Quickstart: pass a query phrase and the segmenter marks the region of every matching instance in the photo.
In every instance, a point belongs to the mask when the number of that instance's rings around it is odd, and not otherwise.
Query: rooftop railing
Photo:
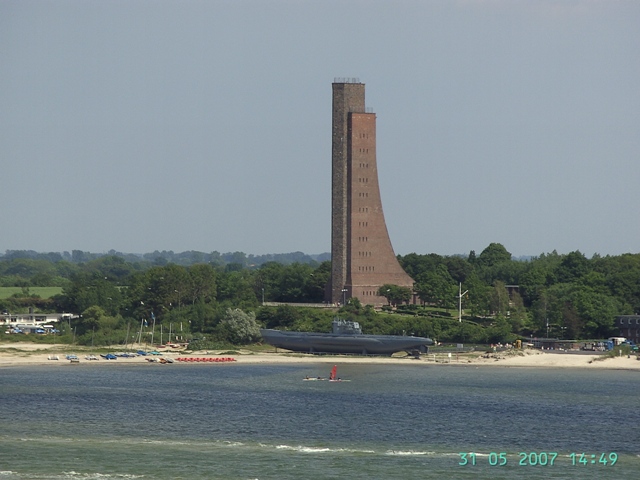
[[[353,84],[357,84],[361,83],[358,77],[334,77],[334,82],[332,83],[342,83]]]

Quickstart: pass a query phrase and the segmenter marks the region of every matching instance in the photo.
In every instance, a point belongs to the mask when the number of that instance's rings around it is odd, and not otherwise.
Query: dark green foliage
[[[444,263],[441,263],[433,270],[421,273],[416,282],[415,289],[419,297],[424,303],[433,305],[444,308],[453,308],[455,305],[455,282],[449,271]]]
[[[492,267],[492,266],[511,261],[511,255],[504,246],[498,243],[491,243],[477,258],[476,265],[483,267]]]
[[[464,268],[465,278],[462,290],[469,290],[462,301],[465,313],[480,318],[492,318],[502,316],[508,319],[510,331],[515,334],[558,337],[567,339],[586,338],[602,338],[616,333],[613,323],[615,316],[640,311],[640,254],[630,254],[614,257],[601,257],[595,254],[591,261],[578,251],[563,255],[554,252],[524,261],[512,260],[508,251],[501,244],[491,244],[478,256],[471,252]],[[444,289],[437,290],[435,278],[442,278],[440,266],[436,261],[437,257],[430,257],[430,271],[422,270],[421,266],[429,263],[424,257],[411,254],[403,259],[405,263],[411,264],[412,274],[417,281],[416,289],[427,304],[436,305],[445,301]],[[491,338],[506,337],[504,333],[506,326],[493,324]],[[505,289],[509,285],[517,285],[518,289],[509,291],[508,298]]]
[[[590,269],[589,262],[583,254],[577,251],[568,254],[562,259],[559,266],[556,271],[556,277],[559,283],[570,283],[578,280],[587,274]]]
[[[63,288],[62,294],[53,298],[59,308],[66,312],[80,313],[92,306],[98,306],[102,308],[111,315],[115,314],[120,310],[123,300],[123,295],[121,289],[115,284],[107,278],[97,273],[88,273],[82,272],[73,275],[69,284]]]
[[[324,262],[315,268],[309,264],[295,263],[288,265],[284,265],[274,262],[270,262],[262,265],[254,275],[255,279],[255,290],[261,301],[263,293],[265,302],[319,303],[323,301],[325,287],[330,277],[331,269],[331,262]]]
[[[412,292],[410,288],[391,284],[385,284],[379,288],[377,293],[378,295],[386,298],[390,305],[394,306],[408,302],[411,298]]]
[[[28,251],[10,251],[0,258],[0,286],[21,286],[17,295],[1,300],[0,308],[13,312],[68,312],[84,315],[63,328],[61,340],[99,343],[124,341],[127,326],[148,322],[144,332],[150,337],[155,320],[155,331],[180,331],[182,337],[205,334],[210,342],[228,345],[232,339],[229,329],[221,322],[228,308],[256,314],[256,320],[262,327],[329,332],[335,311],[282,305],[278,307],[261,306],[263,302],[322,303],[332,264],[300,253],[256,257],[242,253],[158,252],[142,256],[127,255],[112,251],[105,256],[80,251],[40,254]],[[413,254],[398,257],[401,264],[416,281],[415,290],[425,306],[407,305],[411,290],[393,285],[385,285],[379,291],[391,304],[384,309],[398,314],[385,315],[353,298],[339,310],[339,315],[359,321],[366,333],[409,334],[428,336],[447,342],[507,342],[516,335],[550,336],[568,339],[606,337],[617,333],[613,325],[615,316],[640,312],[640,254],[586,258],[579,250],[562,256],[555,251],[525,260],[514,260],[504,246],[493,242],[478,255],[471,251],[468,257]],[[37,298],[28,289],[36,286],[60,286],[63,293],[47,298]],[[459,282],[467,293],[462,297],[463,321],[458,323]]]

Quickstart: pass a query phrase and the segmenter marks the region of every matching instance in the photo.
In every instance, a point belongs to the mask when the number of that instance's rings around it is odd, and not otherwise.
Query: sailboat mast
[[[130,322],[128,322],[127,333],[126,332],[125,343],[125,351],[129,350],[128,349],[128,341],[130,329]]]
[[[144,320],[142,317],[141,321],[141,325],[139,335],[138,341],[140,347],[141,345],[141,341],[142,331]]]

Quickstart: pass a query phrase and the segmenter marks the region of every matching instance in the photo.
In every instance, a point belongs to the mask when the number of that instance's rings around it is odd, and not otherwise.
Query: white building
[[[5,313],[0,314],[0,325],[5,327],[9,331],[18,329],[24,332],[33,332],[37,329],[42,329],[48,332],[54,329],[56,324],[62,321],[68,321],[73,318],[77,318],[77,316],[70,313],[18,313]]]

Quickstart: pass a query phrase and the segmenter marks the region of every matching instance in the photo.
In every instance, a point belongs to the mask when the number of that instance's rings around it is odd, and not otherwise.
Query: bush
[[[190,342],[189,343],[187,349],[192,351],[203,350],[227,350],[234,347],[228,342],[215,338],[206,339],[208,338],[199,338]],[[231,353],[226,352],[227,355]]]

